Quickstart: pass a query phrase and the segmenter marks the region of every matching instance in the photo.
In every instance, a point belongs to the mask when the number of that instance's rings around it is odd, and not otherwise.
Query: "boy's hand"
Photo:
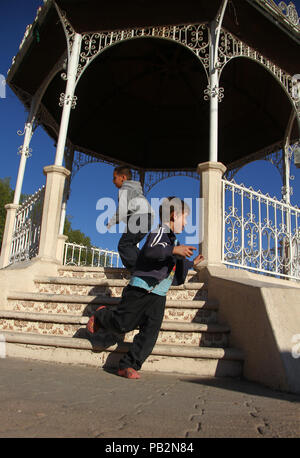
[[[183,245],[179,245],[174,247],[173,252],[174,255],[179,255],[184,257],[188,257],[192,256],[194,250],[196,250],[196,248],[192,246]]]
[[[194,260],[194,267],[197,266],[200,262],[204,261],[205,258],[204,257],[202,254],[199,254]]]

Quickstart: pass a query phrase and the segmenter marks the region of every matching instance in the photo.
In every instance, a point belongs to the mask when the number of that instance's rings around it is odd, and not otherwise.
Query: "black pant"
[[[140,251],[137,245],[145,236],[151,229],[152,223],[152,219],[151,214],[134,214],[129,217],[127,221],[127,226],[125,230],[120,239],[118,246],[118,250],[123,264],[128,270],[132,272],[134,270],[138,256]]]
[[[135,336],[129,352],[122,357],[119,363],[120,370],[130,367],[138,371],[146,359],[150,355],[155,344],[160,330],[165,308],[166,297],[151,293],[149,293],[145,290],[128,285],[125,289],[120,303],[116,310],[102,309],[95,313],[95,317],[103,328],[108,331],[119,334],[129,332],[139,327],[139,332]]]

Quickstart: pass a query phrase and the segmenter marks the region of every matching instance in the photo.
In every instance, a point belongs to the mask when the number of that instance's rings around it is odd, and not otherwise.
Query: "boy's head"
[[[121,188],[122,185],[124,181],[133,179],[132,178],[132,173],[129,167],[123,166],[119,166],[115,168],[113,174],[113,182],[117,188]]]
[[[172,196],[164,199],[161,204],[159,210],[159,214],[161,223],[167,224],[171,229],[175,233],[181,233],[186,225],[186,219],[190,212],[190,207],[183,201],[181,199],[174,196]]]

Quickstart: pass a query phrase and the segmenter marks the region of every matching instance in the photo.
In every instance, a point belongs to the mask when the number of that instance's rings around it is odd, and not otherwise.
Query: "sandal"
[[[117,373],[120,376],[130,379],[140,379],[140,375],[132,368],[127,368],[123,369],[119,369]]]

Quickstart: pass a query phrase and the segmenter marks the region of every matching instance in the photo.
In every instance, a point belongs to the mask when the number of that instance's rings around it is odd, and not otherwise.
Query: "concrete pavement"
[[[237,379],[203,378],[173,374],[164,374],[141,372],[142,378],[138,380],[128,380],[117,376],[100,368],[57,364],[10,358],[2,358],[0,362],[0,438],[40,437],[63,438],[112,438],[111,444],[117,445],[117,438],[172,438],[185,439],[208,438],[295,438],[300,436],[300,396],[273,391],[260,385]]]

